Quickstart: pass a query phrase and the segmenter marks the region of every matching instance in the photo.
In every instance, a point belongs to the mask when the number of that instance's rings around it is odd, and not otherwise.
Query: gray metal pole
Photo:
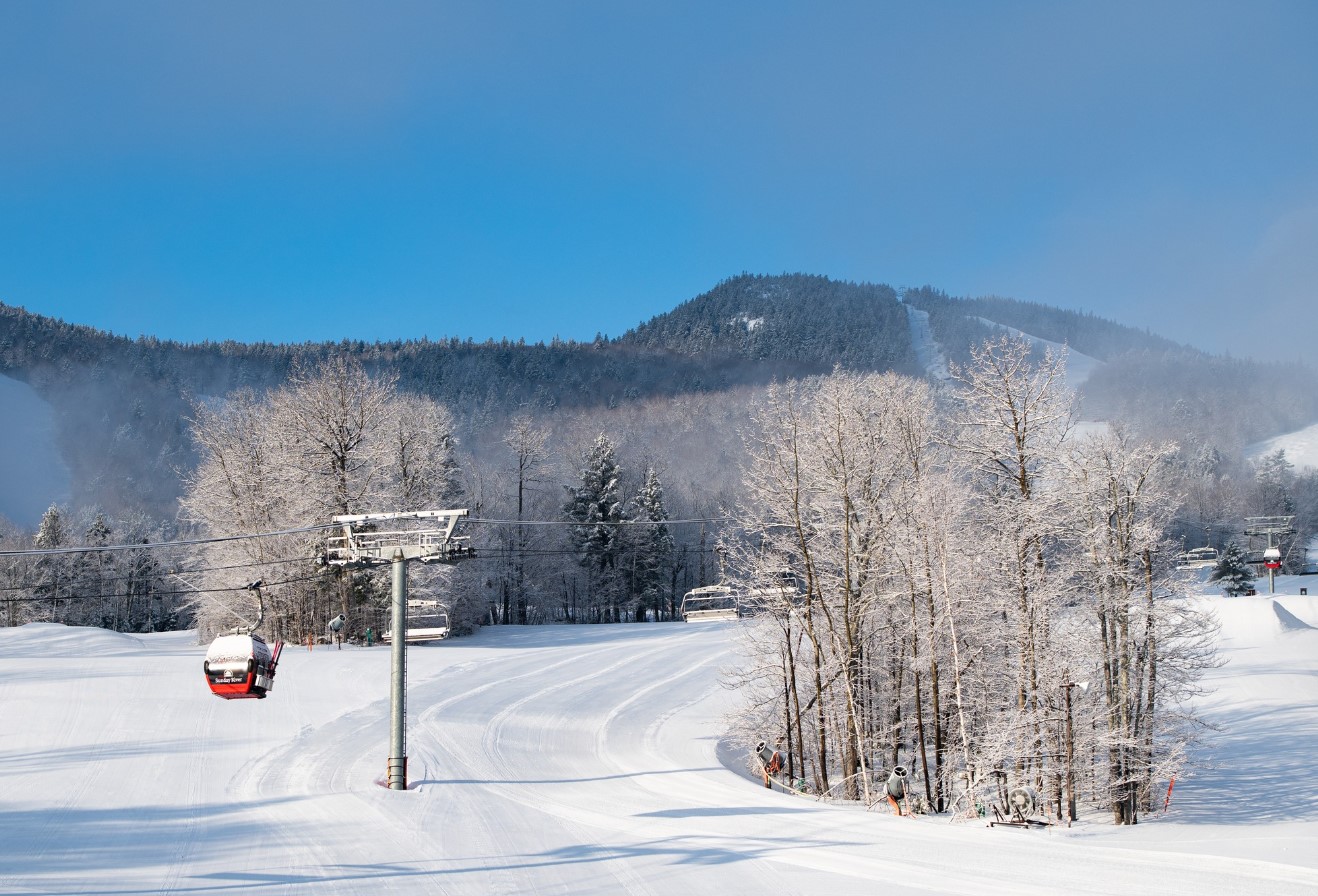
[[[394,553],[392,560],[392,615],[391,732],[390,755],[388,762],[388,788],[396,790],[406,790],[407,784],[405,735],[405,682],[407,623],[407,578],[406,563],[401,548]]]
[[[1065,753],[1067,792],[1067,808],[1068,828],[1071,822],[1078,819],[1075,787],[1074,764],[1074,748],[1072,702],[1072,688],[1076,686],[1073,682],[1062,685],[1065,696]]]
[[[1275,569],[1268,565],[1269,591],[1269,595],[1275,595]],[[1268,549],[1273,548],[1273,533],[1268,533]],[[1265,558],[1270,561],[1272,558]]]

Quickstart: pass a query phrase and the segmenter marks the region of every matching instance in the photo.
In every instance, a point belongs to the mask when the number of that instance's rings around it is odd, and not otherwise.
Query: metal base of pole
[[[389,789],[396,790],[407,790],[407,756],[403,757],[390,757],[387,761],[387,784]]]

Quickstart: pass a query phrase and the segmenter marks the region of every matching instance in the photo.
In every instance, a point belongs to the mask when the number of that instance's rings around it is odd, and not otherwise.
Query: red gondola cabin
[[[283,645],[277,641],[273,650],[260,636],[235,634],[218,637],[209,647],[203,667],[208,686],[214,694],[224,699],[263,698],[272,687],[276,664]]]

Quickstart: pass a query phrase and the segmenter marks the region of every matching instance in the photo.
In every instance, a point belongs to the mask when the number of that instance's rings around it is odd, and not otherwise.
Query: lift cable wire
[[[162,575],[198,575],[208,573],[277,565],[314,563],[312,558],[303,556],[289,559],[275,559],[220,566],[205,566],[185,569],[177,568],[150,570],[146,572]],[[95,577],[94,581],[104,585],[141,579],[141,575],[124,575],[126,576]],[[0,593],[14,591],[28,590],[36,586],[29,584],[0,586]]]
[[[276,537],[320,531],[342,529],[341,523],[329,523],[310,526],[264,532],[174,541],[121,544],[110,545],[28,549],[0,551],[0,557],[43,556],[50,555],[77,554],[197,546],[244,540]],[[584,522],[565,520],[508,520],[475,518],[466,520],[467,524],[580,527],[643,525],[654,526],[719,522],[730,521],[731,517],[670,520],[631,520]]]
[[[251,590],[248,585],[218,588],[194,588],[175,590],[162,590],[152,589],[149,594],[140,594],[118,593],[99,595],[46,595],[26,597],[0,597],[0,603],[57,602],[76,602],[98,600],[107,600],[131,597],[148,597],[152,598],[196,594],[238,592]],[[263,583],[263,587],[267,587],[312,581],[316,580],[316,576],[301,577]]]
[[[244,540],[276,537],[342,528],[342,524],[331,523],[311,526],[265,532],[163,542],[147,542],[132,544],[70,547],[0,551],[0,557],[11,556],[33,556],[109,552],[139,549],[143,550],[204,545]]]
[[[504,561],[520,557],[528,557],[579,556],[581,551],[573,548],[551,549],[538,549],[534,548],[518,549],[501,546],[478,549],[476,554],[470,562],[488,562],[497,560]],[[686,549],[687,554],[718,554],[718,548],[710,546],[705,548],[691,547]]]
[[[580,554],[576,549],[542,549],[530,548],[519,550],[502,546],[481,548],[471,562],[482,563],[506,562],[517,557],[531,558],[537,557],[570,556]],[[156,570],[163,575],[194,575],[276,565],[301,564],[315,563],[316,558],[303,556],[295,558],[267,560],[221,566],[178,569]],[[233,588],[209,589],[194,588],[187,591],[163,591],[152,589],[151,596],[167,596],[191,593],[208,593],[214,591],[243,590],[244,586]],[[81,600],[89,598],[66,596],[55,598],[47,594],[41,597],[7,598],[0,596],[0,602],[46,601],[51,599],[66,600]],[[140,576],[127,575],[102,578],[96,578],[95,582],[102,585],[119,583],[140,579]],[[29,591],[40,585],[24,584],[0,586],[0,595],[9,592]],[[269,586],[315,580],[319,576],[309,576],[301,578],[265,583]],[[711,547],[703,548],[687,548],[687,554],[716,554],[718,549]],[[126,591],[98,596],[105,599],[128,597]]]
[[[580,527],[646,525],[670,525],[726,522],[735,519],[731,517],[713,517],[709,518],[688,519],[593,521],[581,522],[570,520],[527,520],[472,518],[464,521],[471,524],[509,525],[518,526],[557,526]]]

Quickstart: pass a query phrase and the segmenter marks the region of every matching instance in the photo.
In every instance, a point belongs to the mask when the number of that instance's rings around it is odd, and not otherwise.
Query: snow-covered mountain
[[[933,382],[948,382],[951,378],[947,359],[941,347],[933,335],[928,312],[905,303],[911,334],[911,344],[920,368]]]

